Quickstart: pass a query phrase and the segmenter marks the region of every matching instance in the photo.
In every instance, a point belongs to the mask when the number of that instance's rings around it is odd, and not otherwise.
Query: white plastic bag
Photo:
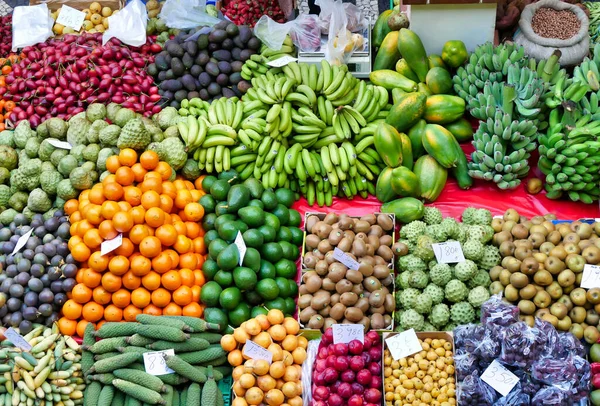
[[[351,34],[347,27],[348,22],[344,6],[341,0],[316,0],[314,4],[322,8],[319,17],[322,22],[329,20],[328,29],[328,39],[325,51],[325,58],[331,64],[340,65],[344,63],[353,51],[346,48],[350,47],[352,42]]]
[[[146,7],[141,0],[132,0],[120,11],[115,15],[108,17],[108,21],[109,27],[103,35],[103,45],[107,43],[110,39],[114,37],[126,44],[132,46],[143,46],[146,42],[146,28],[148,19]]]
[[[212,26],[219,23],[219,19],[206,14],[206,0],[166,0],[158,17],[164,20],[168,28],[187,29],[203,26]]]
[[[305,14],[301,14],[294,20],[282,24],[275,21],[266,15],[262,16],[254,27],[254,32],[257,37],[270,48],[274,50],[280,50],[287,35],[290,34],[292,40],[300,51],[309,52],[317,51],[321,45],[321,36],[318,17],[315,15]]]
[[[254,27],[254,35],[270,48],[274,50],[278,50],[281,49],[283,42],[290,31],[292,22],[282,23],[276,22],[266,15],[262,15]]]
[[[12,51],[15,52],[20,48],[33,45],[44,42],[54,34],[52,30],[54,22],[46,3],[34,6],[20,6],[15,8],[13,12],[12,27]]]

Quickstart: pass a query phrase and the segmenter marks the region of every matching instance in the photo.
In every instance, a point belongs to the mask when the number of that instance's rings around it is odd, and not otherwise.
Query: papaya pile
[[[449,170],[462,189],[468,189],[473,182],[468,173],[467,160],[458,143],[472,139],[473,131],[471,125],[463,116],[465,109],[465,100],[452,94],[452,79],[449,69],[462,65],[467,58],[466,46],[460,41],[448,41],[444,46],[442,56],[427,54],[419,36],[411,30],[403,28],[398,31],[390,31],[383,40],[375,61],[375,70],[369,75],[372,83],[385,88],[392,93],[393,105],[384,121],[380,122],[373,136],[374,145],[386,166],[379,175],[376,186],[376,196],[382,203],[388,203],[398,197],[421,199],[431,202],[436,200],[445,186]],[[405,217],[416,219],[422,214],[422,205],[408,198],[404,203],[392,204],[389,209],[401,219]]]

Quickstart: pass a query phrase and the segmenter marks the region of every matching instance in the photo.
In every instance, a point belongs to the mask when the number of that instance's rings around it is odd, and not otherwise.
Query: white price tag
[[[113,251],[118,248],[122,245],[122,237],[123,239],[122,233],[116,237],[110,240],[103,241],[101,244],[101,254],[102,256],[107,254]]]
[[[4,336],[13,344],[17,347],[25,351],[29,351],[32,347],[24,338],[11,327],[4,332]]]
[[[252,359],[259,360],[264,360],[271,364],[272,362],[273,354],[268,350],[250,340],[247,340],[243,348],[243,354],[247,356]]]
[[[583,273],[580,286],[585,289],[600,288],[600,266],[598,265],[585,264],[584,266]]]
[[[56,139],[50,138],[46,140],[53,146],[57,148],[70,150],[73,147],[67,142],[58,140]],[[67,7],[69,6],[64,6]]]
[[[436,259],[438,263],[453,263],[464,262],[465,260],[460,243],[457,241],[450,241],[442,243],[436,243],[432,244],[432,248],[434,252]]]
[[[357,324],[332,324],[333,334],[333,340],[334,344],[343,343],[348,343],[354,340],[358,340],[362,343],[364,343],[364,326]]]
[[[30,237],[33,231],[33,228],[19,238],[11,255],[13,255],[20,251],[25,245]]]
[[[242,266],[243,260],[244,259],[247,248],[243,239],[243,237],[240,231],[238,231],[238,233],[234,242],[234,243],[237,247],[239,252],[239,266]]]
[[[267,62],[267,65],[274,67],[282,67],[290,63],[290,62],[297,61],[297,58],[295,58],[291,56],[286,55],[273,61]]]
[[[423,350],[423,349],[413,328],[409,330],[399,333],[385,340],[386,343],[394,360],[398,360],[409,356]]]
[[[85,19],[86,14],[83,12],[68,6],[63,5],[59,14],[57,18],[56,23],[61,24],[64,26],[69,27],[75,30],[75,31],[79,31]]]
[[[480,378],[503,396],[507,396],[513,388],[519,381],[519,378],[501,364],[495,359],[483,373]]]
[[[338,261],[345,265],[348,268],[354,270],[358,270],[360,266],[360,264],[355,260],[349,256],[343,251],[340,249],[336,247],[334,250],[333,258]]]
[[[150,352],[143,353],[143,357],[145,369],[147,373],[155,376],[169,374],[175,372],[166,365],[165,356],[168,355],[172,356],[176,354],[172,348],[167,350]]]

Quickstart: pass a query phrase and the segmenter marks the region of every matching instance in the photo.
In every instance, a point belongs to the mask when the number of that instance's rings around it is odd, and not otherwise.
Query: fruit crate
[[[307,221],[310,216],[316,216],[321,220],[325,219],[328,213],[316,212],[306,212],[303,224],[304,230],[304,237],[301,255],[301,271],[299,272],[298,283],[301,287],[304,283],[302,279],[304,274],[308,269],[304,263],[304,259],[307,252],[306,239],[308,234],[306,229]],[[371,214],[376,216],[381,215],[389,216],[392,221],[393,225],[390,231],[385,234],[390,235],[392,239],[392,246],[395,241],[395,234],[396,226],[395,215],[390,213],[384,213],[376,212]],[[391,292],[395,304],[395,293],[394,259],[392,258],[387,265],[390,270],[390,273],[392,277],[392,283],[387,287]],[[320,334],[321,330],[310,328],[301,321],[300,316],[300,309],[298,305],[297,311],[298,315],[297,316],[301,328],[305,333],[316,332]],[[382,329],[377,330],[380,334],[386,332],[391,332],[394,327],[394,315],[395,311],[392,311],[390,315],[391,319],[391,324]],[[354,219],[360,218],[363,216],[348,216]],[[300,292],[296,303],[299,303],[300,297]]]
[[[222,380],[218,381],[218,388],[223,395],[224,401],[224,406],[231,406],[233,392],[232,391],[233,382],[232,375],[226,375]]]
[[[90,5],[95,1],[91,0],[30,0],[29,3],[30,6],[42,4],[47,4],[48,8],[52,12],[56,11],[64,5],[80,10],[88,9]],[[98,2],[104,7],[109,7],[113,10],[121,10],[125,5],[125,0],[103,0]]]

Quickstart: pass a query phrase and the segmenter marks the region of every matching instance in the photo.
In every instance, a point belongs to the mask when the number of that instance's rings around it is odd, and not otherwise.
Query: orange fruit
[[[133,243],[132,243],[130,239],[123,237],[121,246],[118,247],[114,252],[115,254],[124,256],[128,258],[132,255],[135,249],[135,247]]]
[[[179,270],[179,275],[181,279],[181,284],[188,287],[192,287],[194,285],[195,281],[195,277],[194,273],[191,269],[187,268],[183,268]],[[182,261],[180,256],[180,263]]]
[[[162,252],[152,259],[152,269],[157,272],[161,274],[169,271],[174,268],[172,257],[166,252]]]
[[[103,193],[106,198],[112,201],[119,201],[122,197],[124,193],[124,189],[123,188],[119,183],[115,182],[111,182],[106,184],[105,184],[103,188]]]
[[[175,290],[172,295],[173,299],[173,301],[177,304],[181,306],[184,306],[192,302],[192,290],[190,287],[186,286],[181,286]]]
[[[103,274],[102,279],[102,287],[107,291],[112,293],[115,292],[120,289],[122,285],[122,281],[120,277],[110,272],[108,272]]]
[[[135,306],[141,309],[145,308],[151,301],[151,296],[150,292],[146,289],[142,287],[132,290],[131,297],[131,303]]]
[[[168,163],[162,161],[157,164],[155,171],[159,173],[161,175],[162,179],[163,180],[167,180],[171,177],[172,173],[172,169]]]
[[[122,283],[124,287],[130,290],[133,290],[141,286],[141,278],[133,273],[130,269],[129,271],[122,276]]]
[[[151,261],[147,258],[141,255],[137,255],[131,258],[130,263],[130,269],[133,275],[141,277],[147,274],[151,271]]]
[[[135,175],[133,171],[130,167],[126,166],[122,166],[117,170],[115,174],[117,182],[118,183],[123,186],[127,186],[132,185],[135,179]]]
[[[89,268],[88,268],[84,271],[83,275],[82,280],[85,285],[93,289],[100,285],[102,276],[102,274],[98,272],[96,272]]]
[[[134,322],[136,321],[136,317],[138,314],[142,314],[142,310],[132,304],[123,309],[123,317],[124,321],[130,322]]]
[[[146,173],[147,173],[147,170],[143,168],[143,166],[139,163],[135,163],[131,168],[132,171],[134,175],[134,178],[135,182],[142,182]]]
[[[104,311],[103,307],[97,303],[93,302],[89,302],[83,306],[82,313],[84,319],[91,322],[95,322],[99,320],[103,317]]]
[[[151,299],[153,304],[161,308],[165,307],[166,306],[170,303],[171,299],[171,295],[166,289],[162,288],[158,288],[151,293]]]
[[[181,316],[182,314],[182,308],[178,305],[175,303],[170,303],[164,307],[163,310],[163,315],[176,316]]]
[[[144,192],[143,193],[141,199],[141,205],[147,210],[150,208],[155,207],[159,207],[160,205],[160,194],[153,190],[148,190]]]
[[[203,313],[203,307],[199,304],[196,302],[192,302],[182,308],[182,315],[186,316],[195,317],[202,317]]]
[[[78,303],[74,300],[72,299],[68,299],[65,303],[62,310],[65,317],[69,319],[74,320],[78,319],[81,315],[82,311],[82,305]]]
[[[161,282],[161,278],[159,274],[153,271],[150,271],[149,273],[142,277],[142,284],[147,290],[152,291],[160,287]]]
[[[181,286],[181,278],[178,271],[168,271],[161,276],[161,283],[163,287],[169,290],[173,291],[177,289]]]
[[[91,323],[86,320],[80,320],[77,324],[76,330],[77,334],[77,336],[82,337],[84,336],[85,330],[88,324],[90,324]],[[93,322],[92,325],[94,325]]]
[[[133,206],[137,206],[141,204],[142,192],[138,187],[134,186],[127,186],[122,190],[124,191],[123,196],[126,202],[127,202]]]
[[[101,272],[105,271],[108,267],[109,261],[109,257],[106,255],[101,255],[101,251],[94,251],[90,256],[88,260],[88,266],[93,270],[97,272]]]
[[[73,289],[71,293],[73,300],[80,304],[84,304],[88,302],[92,297],[93,292],[90,288],[86,286],[82,283],[78,283]]]
[[[127,257],[121,255],[117,255],[112,258],[109,262],[108,268],[110,272],[116,275],[120,276],[125,274],[129,269],[130,264]]]
[[[121,165],[119,161],[119,157],[115,155],[114,155],[107,158],[106,163],[107,170],[111,173],[114,174]]]
[[[132,228],[129,233],[129,239],[135,244],[140,244],[140,243],[145,237],[150,236],[150,231],[148,227],[144,224],[137,224],[132,227]]]
[[[133,226],[133,216],[129,213],[125,211],[120,211],[115,214],[112,220],[115,229],[119,232],[128,232]]]
[[[102,203],[102,217],[109,220],[113,218],[116,213],[120,210],[119,206],[117,202],[108,200]]]
[[[196,222],[202,219],[202,218],[204,214],[204,208],[199,203],[195,202],[187,203],[184,209],[184,212],[188,221],[191,221]]]
[[[140,156],[140,163],[143,168],[147,170],[151,170],[155,169],[159,162],[159,158],[157,153],[153,151],[144,151]]]
[[[99,286],[93,289],[93,300],[98,303],[102,305],[104,305],[110,303],[113,295],[101,286]]]
[[[130,148],[126,148],[121,150],[118,156],[119,161],[120,165],[122,165],[130,167],[134,165],[137,161],[137,155],[136,151]]]
[[[119,232],[115,229],[111,220],[104,220],[99,224],[98,228],[99,232],[103,239],[108,240],[115,238],[118,234]]]
[[[157,228],[155,232],[155,236],[159,239],[162,245],[167,246],[172,246],[177,240],[177,234],[178,234],[176,229],[173,225],[169,224],[163,224]]]
[[[118,322],[122,321],[123,317],[123,311],[118,307],[116,305],[110,304],[104,310],[104,319],[109,322]]]
[[[160,254],[162,248],[160,241],[157,237],[152,236],[148,236],[143,239],[139,245],[139,249],[141,254],[149,258],[153,258]]]
[[[125,289],[120,289],[118,290],[112,294],[112,303],[116,306],[122,309],[123,308],[127,307],[131,302],[131,295],[129,291]]]
[[[148,225],[155,228],[159,227],[163,225],[165,220],[165,214],[163,210],[158,207],[152,207],[147,210],[145,216],[145,220]]]
[[[69,318],[63,317],[58,320],[58,325],[60,332],[64,335],[74,336],[77,331],[77,325],[78,325],[77,321],[68,319]]]
[[[143,311],[144,314],[148,314],[158,316],[162,315],[162,309],[152,304],[150,304],[144,308]]]

